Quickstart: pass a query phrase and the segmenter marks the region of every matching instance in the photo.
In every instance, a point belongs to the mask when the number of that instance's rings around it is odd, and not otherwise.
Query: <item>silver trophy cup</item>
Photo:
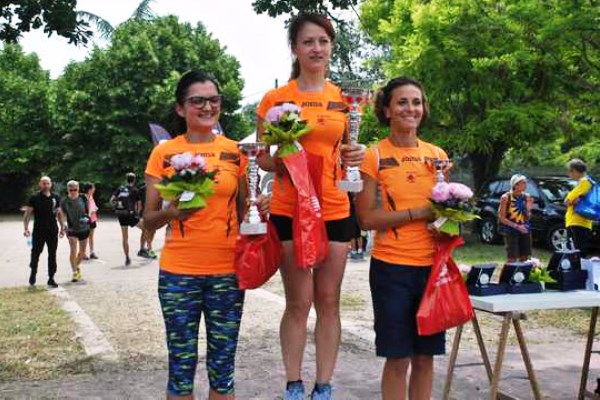
[[[264,143],[239,143],[238,146],[241,152],[248,157],[248,174],[249,206],[248,211],[240,227],[240,234],[245,235],[258,235],[267,233],[267,223],[262,221],[257,204],[257,194],[259,175],[259,169],[257,161],[257,157],[264,153],[268,150],[268,145]]]
[[[342,93],[348,104],[349,110],[349,130],[350,145],[354,145],[358,144],[358,140],[360,128],[361,116],[361,106],[368,100],[370,93],[368,89],[357,87],[342,88]],[[363,188],[363,182],[361,179],[359,167],[346,167],[344,179],[338,182],[338,188],[347,192],[360,192]]]
[[[444,182],[445,180],[445,171],[450,164],[450,160],[443,160],[439,159],[432,162],[435,169],[436,175],[436,181],[437,183]]]

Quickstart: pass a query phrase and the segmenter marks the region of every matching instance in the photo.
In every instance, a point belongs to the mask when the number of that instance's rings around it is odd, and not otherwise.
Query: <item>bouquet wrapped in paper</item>
[[[475,211],[475,206],[473,202],[473,193],[471,189],[465,185],[458,183],[448,183],[443,181],[437,183],[432,190],[431,202],[436,219],[433,224],[440,232],[453,236],[458,236],[460,233],[460,223],[480,218]]]
[[[300,119],[301,108],[291,103],[284,103],[284,104],[272,107],[268,111],[265,117],[264,125],[264,131],[261,140],[265,143],[278,146],[278,155],[282,158],[300,151],[296,144],[297,140],[310,131],[311,127],[304,121]]]
[[[169,175],[164,177],[160,183],[155,185],[161,196],[164,200],[171,201],[178,200],[178,208],[182,210],[198,208],[204,208],[206,205],[206,199],[214,192],[213,188],[217,171],[208,171],[206,165],[205,159],[199,155],[194,155],[190,152],[186,152],[181,154],[177,154],[171,157],[169,161],[171,167]]]

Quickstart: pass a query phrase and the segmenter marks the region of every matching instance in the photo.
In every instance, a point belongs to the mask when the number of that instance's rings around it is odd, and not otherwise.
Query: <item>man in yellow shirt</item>
[[[586,257],[592,233],[592,221],[576,213],[574,209],[579,200],[583,196],[592,188],[592,184],[586,175],[587,167],[585,163],[579,159],[572,159],[567,163],[569,177],[579,182],[573,190],[569,192],[565,199],[565,203],[567,207],[565,218],[565,225],[567,229],[568,235],[573,241],[575,247],[581,251],[582,257]]]

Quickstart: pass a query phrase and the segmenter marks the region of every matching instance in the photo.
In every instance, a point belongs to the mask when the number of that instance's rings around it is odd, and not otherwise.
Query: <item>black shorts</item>
[[[121,227],[134,227],[140,222],[140,218],[138,216],[134,215],[131,215],[127,216],[120,216],[118,217],[119,223]]]
[[[532,241],[530,233],[524,234],[517,232],[508,232],[504,234],[505,238],[505,245],[507,256],[507,258],[514,259],[526,259],[530,257],[532,253]]]
[[[354,231],[349,217],[339,220],[325,221],[325,222],[329,242],[349,242]],[[270,220],[276,228],[280,241],[291,241],[293,237],[292,218],[278,215],[271,214]]]
[[[67,236],[70,237],[74,237],[81,241],[88,239],[90,233],[89,229],[88,231],[79,232],[75,232],[67,231]]]
[[[377,356],[395,359],[423,355],[431,356],[445,354],[445,331],[429,336],[420,336],[417,331],[416,316],[419,305],[427,283],[431,268],[427,267],[419,267],[390,264],[372,257],[370,267],[370,284],[374,314],[374,324],[376,336],[375,343]]]

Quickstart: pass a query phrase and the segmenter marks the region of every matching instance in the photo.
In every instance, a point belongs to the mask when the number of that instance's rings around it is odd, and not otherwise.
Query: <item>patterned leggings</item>
[[[206,363],[210,387],[219,394],[230,394],[234,392],[234,377],[235,357],[244,299],[244,292],[238,289],[238,282],[235,274],[207,276],[197,276],[173,274],[160,270],[158,293],[165,322],[169,355],[169,372],[168,393],[173,396],[184,396],[192,393],[198,356],[198,334],[201,314],[204,313],[207,336],[207,350]]]

